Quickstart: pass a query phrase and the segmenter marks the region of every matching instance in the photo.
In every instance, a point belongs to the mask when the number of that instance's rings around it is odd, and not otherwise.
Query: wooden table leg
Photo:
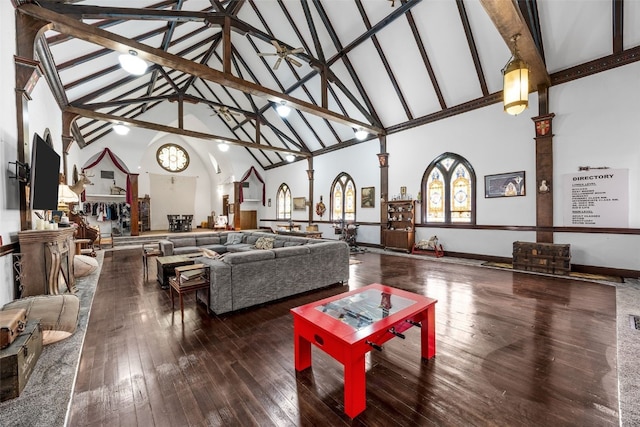
[[[366,384],[365,361],[364,354],[355,355],[355,359],[349,363],[345,363],[344,370],[344,400],[345,412],[350,418],[354,418],[366,409]]]
[[[178,292],[180,305],[181,314],[182,322],[184,322],[184,312],[183,297],[182,292]]]

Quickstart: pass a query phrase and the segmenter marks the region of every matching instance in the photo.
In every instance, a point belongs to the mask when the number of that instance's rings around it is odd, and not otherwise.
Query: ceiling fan
[[[293,49],[288,48],[279,44],[277,40],[271,40],[271,42],[276,49],[276,53],[267,53],[259,52],[258,55],[261,56],[279,56],[273,67],[274,70],[277,70],[281,63],[283,59],[300,68],[302,65],[299,61],[289,56],[304,52],[304,48],[301,47]]]
[[[218,115],[225,119],[223,120],[230,121],[231,121],[233,115],[234,116],[239,116],[243,115],[239,113],[229,109],[229,107],[225,106],[220,106],[216,108],[211,107],[211,108],[214,112],[211,116]]]

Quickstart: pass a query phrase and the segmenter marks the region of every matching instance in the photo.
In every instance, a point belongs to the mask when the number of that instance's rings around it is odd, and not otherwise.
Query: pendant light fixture
[[[286,101],[281,101],[281,102],[276,108],[277,113],[282,117],[287,117],[292,109],[290,107],[286,105]]]
[[[121,54],[118,58],[122,68],[131,74],[136,75],[142,75],[146,72],[148,65],[144,60],[140,58],[135,50],[129,50],[128,54]]]
[[[517,41],[520,37],[520,34],[516,34],[511,39],[513,46],[513,53],[511,58],[502,71],[503,75],[503,95],[504,111],[509,114],[514,115],[519,114],[528,107],[529,81],[529,69],[527,64],[520,58],[517,46]]]

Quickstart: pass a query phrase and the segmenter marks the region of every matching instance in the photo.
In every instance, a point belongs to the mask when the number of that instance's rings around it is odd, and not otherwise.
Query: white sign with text
[[[564,193],[564,226],[571,226],[627,228],[629,223],[628,205],[629,190],[628,169],[593,169],[588,171],[563,175]]]

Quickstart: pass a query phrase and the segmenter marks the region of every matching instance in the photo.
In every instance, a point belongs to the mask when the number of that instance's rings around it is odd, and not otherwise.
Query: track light
[[[146,71],[148,66],[146,62],[139,57],[138,56],[137,52],[133,50],[129,50],[128,54],[123,54],[119,55],[119,61],[123,69],[131,74],[136,75],[143,75]]]
[[[287,117],[289,114],[291,110],[291,108],[286,105],[286,101],[282,101],[276,108],[277,113],[282,117]]]
[[[117,124],[113,126],[113,130],[119,135],[126,135],[129,133],[130,129],[130,128],[122,124]]]
[[[361,141],[365,139],[369,136],[369,133],[366,131],[360,128],[361,129],[354,129],[355,138]]]

